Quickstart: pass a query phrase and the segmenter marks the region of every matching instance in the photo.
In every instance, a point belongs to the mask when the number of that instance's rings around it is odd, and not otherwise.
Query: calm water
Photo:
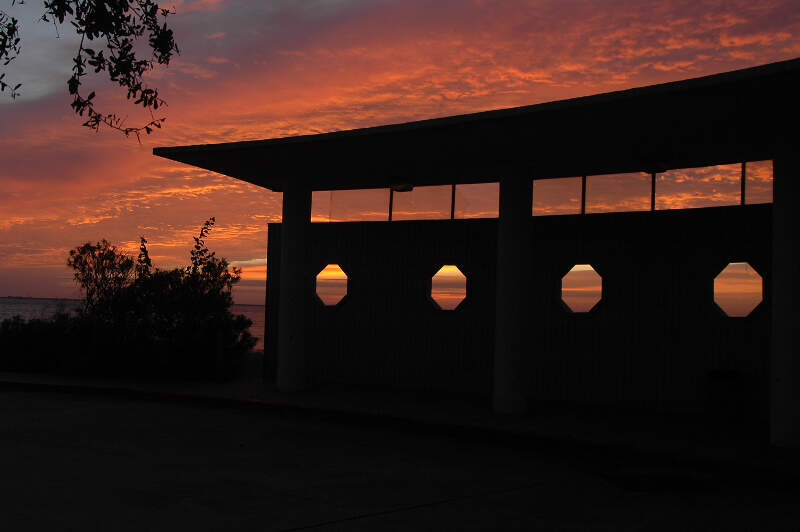
[[[73,312],[79,307],[81,301],[68,299],[40,299],[18,298],[0,298],[0,321],[18,315],[25,319],[45,319],[60,311]],[[231,310],[235,314],[242,314],[251,319],[253,323],[249,332],[259,339],[255,349],[264,349],[263,339],[265,320],[265,307],[260,305],[233,305]]]
[[[235,314],[242,314],[249,318],[253,323],[250,328],[250,332],[253,336],[259,338],[255,348],[257,350],[264,350],[265,312],[265,306],[261,305],[233,305],[231,310]]]

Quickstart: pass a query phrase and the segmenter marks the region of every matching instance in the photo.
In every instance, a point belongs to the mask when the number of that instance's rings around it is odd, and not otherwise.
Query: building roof
[[[507,176],[536,179],[623,172],[649,171],[774,158],[776,152],[798,144],[800,77],[800,58],[681,81],[533,105],[397,124],[319,134],[251,141],[154,148],[155,155],[211,170],[279,192],[287,182],[296,181],[317,190],[380,188],[404,184],[423,185],[488,182]]]

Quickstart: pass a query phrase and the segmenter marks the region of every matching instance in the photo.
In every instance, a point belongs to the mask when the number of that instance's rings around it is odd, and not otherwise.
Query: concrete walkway
[[[608,411],[560,408],[535,411],[525,416],[504,416],[493,414],[486,403],[473,399],[439,397],[405,392],[380,392],[373,390],[349,390],[332,388],[294,393],[282,393],[263,383],[260,374],[260,360],[254,358],[249,361],[243,377],[228,383],[148,381],[11,373],[0,372],[0,389],[37,390],[113,395],[231,407],[267,409],[367,425],[388,425],[404,426],[410,429],[478,435],[488,438],[523,439],[542,449],[593,453],[598,451],[623,456],[643,455],[657,456],[663,459],[724,469],[733,467],[739,472],[769,478],[800,479],[800,460],[795,451],[770,448],[762,434],[738,430],[728,424],[714,425],[700,419],[634,414],[613,414]]]
[[[601,453],[544,452],[531,446],[530,440],[431,431],[414,424],[343,422],[306,410],[302,416],[274,408],[238,408],[114,395],[84,393],[0,388],[0,510],[3,529],[18,532],[47,530],[114,531],[320,530],[325,531],[509,530],[610,531],[743,530],[796,531],[800,522],[797,485],[788,489],[741,477],[734,479],[701,468],[669,467],[655,459],[617,460]]]

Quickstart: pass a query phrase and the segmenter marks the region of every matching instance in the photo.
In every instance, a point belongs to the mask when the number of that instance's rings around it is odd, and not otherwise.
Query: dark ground
[[[542,448],[504,436],[488,437],[392,424],[373,425],[327,420],[320,415],[283,413],[262,409],[240,409],[61,393],[0,391],[0,528],[11,531],[34,530],[172,530],[512,530],[800,530],[800,486],[741,476],[735,471],[673,466],[660,459]]]

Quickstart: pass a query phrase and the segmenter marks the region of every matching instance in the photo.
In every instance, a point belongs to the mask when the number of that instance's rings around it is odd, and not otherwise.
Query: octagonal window
[[[456,265],[444,265],[432,276],[430,297],[441,310],[453,310],[466,298],[466,278]]]
[[[588,312],[598,304],[602,298],[602,278],[594,269],[590,264],[577,264],[571,268],[569,272],[562,278],[561,295],[562,299],[569,309],[571,311],[575,313],[584,313]]]
[[[347,294],[347,289],[348,277],[338,264],[329,264],[317,274],[315,281],[317,295],[326,306],[332,306],[338,304]]]
[[[714,301],[727,316],[734,317],[747,317],[763,299],[763,279],[748,262],[729,263],[714,279]]]

